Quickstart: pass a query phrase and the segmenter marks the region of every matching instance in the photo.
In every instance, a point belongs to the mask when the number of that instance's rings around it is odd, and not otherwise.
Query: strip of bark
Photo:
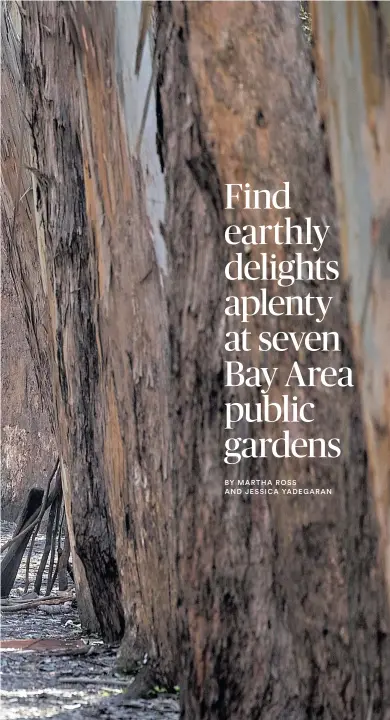
[[[34,584],[34,590],[39,596],[41,588],[43,576],[45,570],[51,547],[55,520],[57,514],[58,502],[58,498],[61,492],[61,477],[60,473],[57,477],[54,491],[54,495],[49,514],[46,532],[45,546]]]
[[[45,595],[49,595],[55,582],[55,578],[53,574],[53,570],[55,561],[57,535],[59,527],[62,504],[62,488],[57,498],[56,503],[56,509],[55,520],[51,540],[50,557],[48,573],[46,589]]]
[[[70,546],[69,535],[67,527],[65,527],[65,534],[64,545],[59,557],[58,566],[58,585],[60,591],[65,591],[68,589],[67,568],[70,555]]]
[[[29,586],[29,571],[31,558],[35,542],[36,537],[40,527],[41,522],[47,507],[47,501],[48,495],[50,488],[51,482],[56,472],[59,468],[59,460],[58,458],[53,472],[48,481],[46,486],[41,508],[38,516],[33,534],[31,540],[28,555],[26,559],[26,566],[25,581],[24,592],[27,593]]]

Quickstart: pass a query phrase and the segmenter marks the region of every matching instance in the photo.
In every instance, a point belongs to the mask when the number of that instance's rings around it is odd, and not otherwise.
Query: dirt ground
[[[159,691],[158,697],[142,700],[135,700],[126,696],[126,690],[130,687],[133,678],[118,671],[116,667],[117,648],[104,646],[98,636],[83,636],[74,600],[60,605],[40,606],[16,612],[1,611],[1,641],[6,642],[25,641],[22,648],[3,647],[1,653],[1,668],[0,715],[3,720],[32,720],[36,718],[54,718],[58,720],[83,720],[94,718],[103,718],[107,720],[179,720],[178,699]],[[23,600],[25,573],[25,562],[23,561],[9,603]],[[30,577],[34,578],[39,562],[44,540],[44,536],[38,536],[31,564]],[[2,544],[11,537],[13,526],[7,522],[2,525]],[[59,588],[55,587],[52,594],[57,594]]]

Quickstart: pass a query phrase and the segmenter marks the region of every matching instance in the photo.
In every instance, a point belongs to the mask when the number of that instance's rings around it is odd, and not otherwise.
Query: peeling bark
[[[63,466],[70,481],[70,504],[76,553],[83,563],[97,618],[106,639],[118,639],[123,631],[119,576],[115,552],[115,536],[107,504],[107,494],[102,467],[95,459],[101,455],[95,448],[100,439],[94,420],[97,413],[95,391],[98,384],[98,340],[96,330],[96,320],[91,311],[95,291],[94,264],[89,248],[79,120],[79,105],[76,89],[77,82],[74,52],[69,36],[62,3],[26,3],[23,25],[23,73],[28,95],[32,138],[31,163],[35,192],[38,246],[43,290],[48,308],[48,346],[58,442]]]
[[[20,74],[17,55],[18,35],[8,13],[3,10],[1,18],[2,91],[4,112],[2,116],[1,152],[3,181],[1,194],[2,224],[1,252],[2,256],[1,276],[2,280],[1,323],[2,389],[2,453],[1,460],[2,478],[1,489],[3,514],[14,511],[23,500],[30,485],[40,486],[54,460],[55,450],[49,417],[44,409],[38,387],[40,382],[26,339],[25,327],[28,323],[33,331],[36,326],[36,314],[42,311],[31,283],[31,278],[36,278],[39,270],[34,263],[30,269],[26,268],[26,260],[22,252],[30,241],[26,229],[31,223],[33,215],[32,199],[25,170],[23,174],[22,193],[26,193],[20,205],[15,231],[21,235],[20,247],[12,242],[11,238],[20,152],[21,109],[23,102],[23,90],[17,85]],[[43,325],[37,333],[31,332],[31,348],[35,361],[39,363],[40,352],[39,343],[44,335]],[[48,389],[47,384],[48,375],[43,374],[41,381],[43,392]],[[20,280],[15,289],[14,280],[18,273]],[[22,161],[26,162],[27,154],[23,153]]]
[[[224,211],[224,182],[250,183],[252,187],[275,189],[288,178],[293,195],[291,215],[297,218],[325,219],[334,228],[321,257],[339,258],[336,217],[323,135],[316,112],[315,80],[300,29],[297,3],[201,3],[161,3],[159,32],[160,64],[158,81],[163,107],[163,156],[166,172],[167,215],[166,228],[169,263],[168,300],[172,363],[171,409],[174,465],[173,470],[178,546],[180,630],[183,663],[180,681],[184,718],[293,720],[308,717],[335,718],[381,718],[389,703],[389,643],[383,580],[377,561],[377,530],[369,492],[358,390],[302,388],[302,400],[316,402],[316,422],[311,424],[311,437],[342,437],[343,461],[275,459],[226,466],[223,461],[225,402],[260,401],[258,388],[224,388],[225,331],[243,329],[237,320],[224,316],[225,298],[236,293],[224,278],[224,268],[230,257],[223,230],[228,224],[276,224],[276,212]],[[334,496],[312,502],[305,496],[296,501],[274,496],[232,498],[222,495],[225,477],[295,478],[304,487],[332,487]],[[344,352],[299,356],[302,365],[351,365],[345,288],[341,285],[322,283],[321,294],[334,296],[333,305],[322,329],[339,331]],[[310,330],[310,318],[267,316],[247,327],[255,338],[261,330]],[[266,366],[289,369],[296,356],[268,352]],[[257,351],[239,356],[245,366],[260,366],[262,358]],[[237,293],[244,295],[258,294],[262,282],[243,283]],[[235,435],[255,437],[260,433],[242,422]],[[307,429],[300,427],[297,435],[306,436]],[[260,248],[252,248],[252,260]]]
[[[316,421],[310,428],[312,436],[340,436],[343,441],[343,461],[280,459],[227,467],[223,462],[225,402],[260,400],[257,388],[224,388],[225,331],[242,329],[239,323],[225,317],[225,298],[232,290],[223,273],[230,256],[223,235],[226,224],[276,223],[276,214],[224,209],[224,182],[250,182],[253,187],[273,189],[290,180],[295,220],[325,217],[334,230],[321,257],[339,259],[335,208],[324,137],[316,111],[315,80],[299,26],[297,3],[160,3],[157,12],[157,82],[140,142],[147,88],[153,77],[152,51],[148,44],[139,76],[134,76],[138,3],[25,3],[23,20],[23,75],[27,89],[36,230],[28,250],[38,270],[31,282],[44,313],[28,326],[30,336],[45,318],[45,338],[37,344],[54,398],[52,414],[57,433],[72,553],[80,558],[79,591],[89,593],[105,638],[117,638],[124,631],[121,662],[128,667],[148,653],[167,685],[175,682],[180,647],[183,719],[302,720],[307,717],[381,720],[390,703],[390,654],[384,583],[377,556],[378,534],[369,487],[358,389],[328,393],[322,388],[302,389],[302,400],[316,402]],[[255,496],[232,501],[222,494],[225,477],[293,477],[307,487],[332,487],[332,497],[311,499]],[[338,330],[343,344],[341,356],[301,354],[301,365],[351,365],[351,342],[347,320],[347,287],[322,282],[321,290],[335,297],[323,330]],[[310,318],[265,318],[253,320],[250,330],[310,330]],[[266,364],[286,370],[296,358],[269,353]],[[18,287],[29,272],[27,262],[14,273]],[[247,365],[260,365],[262,358],[255,350],[246,357]],[[261,290],[261,282],[240,287],[242,295]],[[237,434],[247,438],[254,431],[242,424]],[[179,644],[176,639],[176,602],[179,610]],[[26,240],[22,232],[17,238],[18,250]],[[160,162],[165,175],[165,191],[161,184]]]
[[[390,186],[389,182],[390,114],[390,9],[388,3],[313,3],[318,49],[319,64],[323,82],[327,90],[327,115],[332,163],[340,220],[340,234],[345,277],[350,287],[349,309],[362,397],[375,504],[381,532],[381,553],[390,598],[390,416],[389,412],[390,364],[390,255]]]
[[[43,229],[39,221],[41,204],[37,208],[32,190],[34,184],[36,200],[36,177],[25,167],[33,165],[31,153],[33,145],[32,126],[29,122],[29,97],[24,104],[24,84],[22,80],[20,29],[14,30],[19,11],[3,4],[1,17],[2,45],[2,125],[1,148],[2,170],[2,235],[8,263],[24,319],[27,339],[43,407],[48,416],[53,433],[58,441],[57,428],[51,376],[53,359],[49,338],[49,310],[43,285],[38,238],[42,237]],[[90,631],[96,631],[98,627],[83,566],[75,550],[75,543],[71,540],[78,604],[83,627]],[[71,529],[73,525],[71,512],[70,489],[69,484],[64,492],[67,509],[67,523]],[[14,221],[14,209],[17,204],[17,208],[14,238],[12,232]],[[20,199],[16,197],[20,180]]]
[[[129,119],[126,115],[126,102],[135,106],[140,102],[136,94],[146,87],[134,85],[133,55],[124,55],[129,36],[121,40],[116,26],[119,21],[113,4],[93,5],[87,15],[78,10],[74,19],[82,49],[80,60],[83,70],[80,89],[87,210],[97,268],[97,305],[101,360],[102,390],[100,398],[104,426],[102,459],[105,469],[111,512],[116,528],[117,553],[120,566],[126,622],[126,636],[121,658],[122,665],[129,665],[146,651],[154,658],[161,661],[161,668],[173,683],[176,664],[173,610],[175,597],[175,586],[172,574],[173,560],[170,487],[168,482],[169,452],[167,388],[167,344],[166,313],[156,255],[154,227],[148,205],[148,187],[153,186],[153,169],[149,159],[136,156],[130,143],[136,127],[129,127]],[[113,63],[116,40],[118,57],[116,69]]]
[[[70,539],[84,567],[96,614],[105,637],[113,640],[127,630],[121,661],[128,667],[148,654],[168,685],[176,678],[175,583],[173,571],[172,504],[169,477],[170,454],[167,391],[167,323],[163,289],[164,257],[157,212],[151,208],[159,203],[158,157],[148,141],[138,156],[132,142],[127,103],[138,104],[142,111],[149,75],[137,83],[125,46],[129,39],[119,33],[120,12],[113,3],[71,4],[26,3],[23,25],[23,65],[32,129],[32,165],[38,221],[38,240],[41,283],[48,307],[48,342],[53,390],[67,514],[71,513]],[[143,139],[147,141],[153,128],[149,117]]]

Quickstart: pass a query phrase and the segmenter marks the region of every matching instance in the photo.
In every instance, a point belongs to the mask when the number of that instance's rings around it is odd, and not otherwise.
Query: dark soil
[[[1,720],[30,720],[50,717],[59,720],[84,720],[88,718],[103,718],[110,720],[179,720],[178,698],[164,694],[159,688],[157,698],[134,700],[127,696],[126,692],[131,686],[133,678],[120,672],[116,666],[117,647],[106,647],[97,636],[83,636],[75,604],[70,602],[61,605],[36,607],[17,612],[1,612],[1,641],[34,639],[39,640],[52,640],[50,650],[1,649]],[[25,572],[25,561],[24,557],[10,601],[23,600]],[[30,579],[34,578],[39,563],[45,537],[38,535],[30,567]],[[86,646],[81,649],[81,654],[61,654],[61,642],[65,640],[72,649],[72,641],[75,645],[73,652],[80,653],[80,640]],[[13,526],[9,523],[2,523],[2,544],[11,537]],[[53,595],[58,594],[58,588],[54,586]]]

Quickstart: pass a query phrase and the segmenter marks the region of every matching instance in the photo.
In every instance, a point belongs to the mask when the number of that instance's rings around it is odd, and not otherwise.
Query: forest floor
[[[82,720],[97,718],[113,720],[178,720],[179,715],[177,698],[162,694],[155,698],[136,700],[126,696],[126,690],[131,686],[132,678],[120,672],[116,667],[117,648],[105,646],[97,636],[83,637],[75,603],[68,602],[60,605],[40,606],[16,612],[1,611],[1,637],[2,641],[0,683],[0,715],[3,720],[32,720],[36,718],[54,718],[58,720]],[[25,558],[9,601],[23,600],[25,573]],[[30,568],[30,577],[35,578],[45,538],[38,535]],[[2,523],[2,543],[11,538],[13,526],[9,523]]]

